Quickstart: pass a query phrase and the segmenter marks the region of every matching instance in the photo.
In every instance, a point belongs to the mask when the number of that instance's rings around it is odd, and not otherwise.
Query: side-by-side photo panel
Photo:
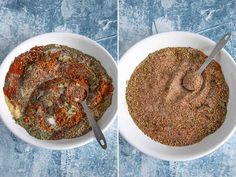
[[[119,176],[226,176],[234,176],[236,167],[235,158],[236,137],[233,133],[236,125],[234,106],[236,103],[234,98],[235,94],[236,80],[235,50],[236,44],[234,12],[236,8],[234,1],[214,1],[208,2],[204,1],[140,1],[135,3],[127,0],[120,0],[119,13],[119,47],[120,59],[118,69],[119,108],[118,112],[119,118]]]
[[[84,177],[91,176],[116,177],[118,173],[117,165],[118,161],[117,150],[118,146],[117,139],[117,66],[116,62],[118,57],[117,52],[117,1],[74,1],[66,0],[46,1],[42,0],[36,1],[0,1],[0,24],[1,28],[0,37],[0,57],[1,65],[0,69],[1,77],[0,83],[1,87],[0,92],[0,132],[1,136],[0,147],[0,159],[1,177],[33,177],[37,176],[46,177]]]

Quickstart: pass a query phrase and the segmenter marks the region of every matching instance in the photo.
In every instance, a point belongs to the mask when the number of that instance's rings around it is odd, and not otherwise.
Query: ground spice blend
[[[129,112],[132,118],[141,131],[152,139],[166,145],[175,146],[184,146],[193,144],[199,142],[205,137],[215,132],[224,122],[227,111],[227,106],[229,94],[229,90],[220,66],[217,62],[213,61],[202,74],[202,81],[200,86],[190,90],[183,87],[183,79],[186,74],[196,71],[206,59],[207,57],[204,53],[196,49],[183,47],[177,47],[175,48],[165,48],[151,54],[136,67],[127,84],[126,93],[126,99]]]
[[[82,106],[80,102],[85,101],[92,112],[96,120],[100,119],[107,108],[111,105],[113,92],[113,86],[111,77],[107,73],[99,61],[94,58],[75,49],[61,45],[50,44],[45,46],[35,46],[30,50],[16,57],[11,66],[6,76],[4,88],[3,88],[7,104],[16,122],[24,128],[31,135],[39,139],[49,139],[53,140],[65,138],[71,138],[78,137],[86,133],[91,129]]]

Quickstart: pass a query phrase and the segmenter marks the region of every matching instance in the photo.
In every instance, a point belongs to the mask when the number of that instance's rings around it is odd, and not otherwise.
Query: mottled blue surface
[[[61,31],[77,33],[86,36],[95,40],[105,47],[116,59],[117,57],[117,2],[113,0],[92,0],[88,1],[76,0],[57,0],[53,1],[47,0],[41,0],[37,1],[31,0],[0,0],[0,61],[2,61],[9,52],[21,42],[33,36],[48,32]],[[0,121],[0,176],[3,177],[45,177],[49,176],[56,177],[64,176],[74,177],[85,177],[89,176],[94,177],[110,177],[117,176],[117,121],[107,130],[105,134],[108,144],[108,149],[104,152],[95,141],[82,147],[69,150],[59,151],[55,151],[34,147],[22,141],[14,136]]]
[[[208,37],[216,41],[226,32],[236,30],[236,1],[232,0],[225,1],[215,0],[159,0],[120,0],[119,15],[119,28],[120,57],[134,44],[144,38],[153,34],[169,31],[188,31],[195,32]],[[120,164],[119,173],[121,177],[128,176],[163,177],[219,177],[236,176],[236,132],[225,144],[212,154],[196,160],[183,162],[173,162],[158,160],[145,155],[130,145],[120,136]],[[236,59],[236,36],[230,40],[226,47],[227,51]]]

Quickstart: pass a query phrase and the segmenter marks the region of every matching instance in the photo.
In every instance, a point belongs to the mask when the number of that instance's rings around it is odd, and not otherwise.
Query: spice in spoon
[[[199,75],[195,72],[187,72],[183,79],[182,84],[183,87],[188,90],[191,91],[199,90],[201,88],[203,81],[203,79],[201,75]]]

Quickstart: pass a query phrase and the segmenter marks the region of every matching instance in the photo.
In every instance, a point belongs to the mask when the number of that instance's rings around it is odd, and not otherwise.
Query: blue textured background
[[[144,38],[153,34],[162,32],[179,30],[195,32],[208,37],[216,41],[220,39],[226,32],[236,30],[236,2],[233,0],[204,0],[135,0],[120,0],[119,15],[119,32],[120,56],[134,44]],[[219,177],[236,176],[236,132],[230,140],[226,142],[223,146],[213,153],[197,160],[182,162],[174,162],[158,160],[145,155],[130,145],[120,136],[120,169],[119,173],[122,177],[127,176],[134,177],[138,176],[153,177],[155,176],[160,177]],[[229,41],[225,49],[236,59],[236,36]]]
[[[117,57],[117,2],[114,0],[92,0],[88,1],[76,0],[55,0],[57,1],[43,0],[38,1],[30,0],[0,0],[0,61],[2,61],[9,52],[21,42],[33,36],[47,32],[60,31],[71,32],[81,34],[95,40],[105,47],[116,59]],[[94,141],[80,148],[76,148],[71,150],[57,151],[48,150],[34,147],[13,136],[0,120],[0,177],[45,177],[50,176],[55,177],[66,176],[85,177],[89,176],[100,177],[100,176],[107,177],[117,176],[117,122],[113,123],[112,127],[108,129],[105,134],[108,142],[108,149],[105,151],[100,148],[98,144]]]

